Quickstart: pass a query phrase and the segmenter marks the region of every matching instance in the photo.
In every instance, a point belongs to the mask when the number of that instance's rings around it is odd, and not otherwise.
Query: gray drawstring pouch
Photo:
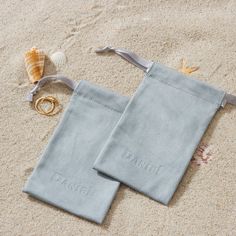
[[[117,53],[125,59],[142,69],[146,72],[144,79],[133,96],[130,100],[125,110],[109,137],[94,164],[95,169],[139,191],[153,199],[164,204],[168,204],[185,172],[191,158],[205,131],[218,109],[228,103],[236,105],[236,97],[214,88],[203,82],[194,79],[158,63],[154,63],[141,59],[134,54],[124,49],[116,49],[111,47],[107,47],[96,52],[105,52],[109,51]]]
[[[32,101],[34,95],[46,82],[56,80],[64,82],[74,91],[69,104],[52,136],[37,165],[24,187],[23,191],[41,200],[65,210],[69,212],[97,223],[102,223],[105,216],[117,191],[119,184],[120,183],[97,172],[92,168],[94,162],[106,140],[119,119],[128,101],[126,97],[119,96],[114,93],[91,84],[83,80],[78,84],[64,77],[60,76],[53,77],[49,76],[42,79],[30,93],[28,97],[28,101]]]

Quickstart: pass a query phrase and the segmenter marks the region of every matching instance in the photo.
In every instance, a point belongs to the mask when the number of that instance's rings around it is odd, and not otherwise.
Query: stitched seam
[[[173,85],[158,79],[153,79],[155,78],[147,77],[155,81],[157,81],[164,84],[169,85],[171,87],[184,92],[195,97],[205,101],[213,105],[217,105],[220,106],[220,103],[214,103],[205,98],[201,97],[200,98],[201,94],[197,93],[196,93],[197,95],[195,95],[195,94],[183,89],[173,86]],[[197,94],[198,95],[200,96],[198,98]]]
[[[80,94],[76,91],[75,91],[77,96],[87,100],[94,103],[98,104],[112,111],[114,111],[118,113],[122,113],[122,112],[111,107],[107,105],[101,103],[95,100],[90,97]]]

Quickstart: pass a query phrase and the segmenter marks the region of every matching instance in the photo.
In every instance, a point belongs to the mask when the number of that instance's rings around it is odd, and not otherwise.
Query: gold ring
[[[54,104],[53,100],[49,99],[46,97],[42,97],[38,99],[37,99],[35,103],[35,108],[38,113],[45,115],[50,113],[54,111],[53,110],[55,109],[55,102]],[[45,111],[45,109],[40,105],[46,101],[46,102],[50,102],[51,104],[51,108],[49,110]]]
[[[41,114],[46,115],[52,112],[53,112],[53,111],[55,108],[55,104],[52,99],[48,99],[47,97],[42,97],[38,99],[37,99],[35,103],[35,108],[37,112]],[[45,109],[40,105],[46,101],[46,102],[50,102],[51,104],[51,108],[49,110],[45,111]]]
[[[46,96],[48,97],[42,97],[37,99],[34,105],[35,106],[35,110],[40,114],[50,116],[52,116],[56,114],[60,111],[61,111],[62,107],[59,103],[57,99],[51,96]],[[41,106],[42,103],[46,103],[44,102],[49,102],[51,105],[50,109],[46,110]],[[54,111],[56,107],[57,106],[61,107],[55,112]]]

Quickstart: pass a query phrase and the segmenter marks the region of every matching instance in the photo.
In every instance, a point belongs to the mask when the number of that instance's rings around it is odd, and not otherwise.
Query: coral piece
[[[204,143],[200,144],[195,153],[191,161],[193,163],[197,165],[197,166],[201,166],[200,165],[209,163],[209,162],[212,158],[213,149],[213,145],[208,145]]]
[[[186,66],[186,60],[184,59],[181,60],[181,65],[179,69],[179,71],[185,74],[191,74],[191,73],[196,71],[200,68],[198,67],[190,67]]]
[[[31,83],[36,83],[41,79],[43,75],[45,59],[45,55],[43,51],[42,50],[35,47],[34,47],[25,53],[25,66]]]

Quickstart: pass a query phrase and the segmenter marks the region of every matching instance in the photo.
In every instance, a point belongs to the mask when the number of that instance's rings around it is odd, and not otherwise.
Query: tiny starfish
[[[184,59],[181,60],[181,65],[179,69],[179,71],[185,74],[191,74],[191,73],[196,71],[200,68],[198,67],[190,67],[186,66],[186,60]]]

